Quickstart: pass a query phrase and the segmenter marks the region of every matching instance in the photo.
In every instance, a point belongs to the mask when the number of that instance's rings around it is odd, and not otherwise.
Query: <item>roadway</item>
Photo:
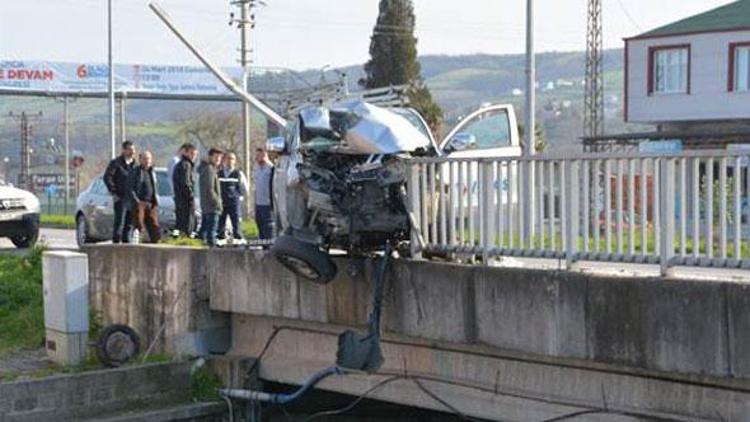
[[[659,267],[655,265],[593,262],[587,261],[579,263],[578,270],[582,272],[617,277],[658,277],[660,273]],[[679,267],[675,269],[675,277],[682,279],[693,279],[742,282],[750,282],[750,271],[746,270],[711,268]],[[75,231],[71,230],[42,228],[40,238],[48,248],[57,249],[78,249],[75,238]],[[501,261],[493,264],[499,266],[543,269],[548,270],[565,270],[565,261],[550,259],[522,258],[503,258]],[[16,251],[16,249],[9,240],[0,238],[0,253]]]
[[[73,230],[56,229],[42,228],[40,234],[40,243],[44,243],[48,248],[55,249],[78,249],[75,236],[75,231]],[[0,252],[9,252],[17,250],[10,240],[5,238],[0,238]]]

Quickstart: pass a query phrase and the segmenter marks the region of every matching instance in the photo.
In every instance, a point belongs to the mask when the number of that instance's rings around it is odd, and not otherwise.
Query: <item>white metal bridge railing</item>
[[[663,274],[676,265],[750,268],[750,152],[706,151],[690,151],[674,155],[652,154],[647,155],[597,154],[555,157],[458,159],[440,158],[421,158],[410,161],[408,173],[408,205],[413,219],[412,246],[415,255],[425,252],[452,255],[468,254],[482,257],[484,261],[503,256],[521,256],[565,259],[569,266],[580,260],[661,264]]]

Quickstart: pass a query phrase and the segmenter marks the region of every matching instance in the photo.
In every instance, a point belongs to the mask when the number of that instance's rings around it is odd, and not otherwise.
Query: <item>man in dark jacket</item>
[[[200,199],[202,218],[200,237],[210,246],[216,246],[219,215],[221,214],[223,209],[222,205],[221,190],[218,175],[218,168],[221,162],[223,154],[221,150],[215,148],[211,148],[208,153],[208,157],[202,161],[198,169],[200,185]]]
[[[223,240],[225,236],[227,218],[231,221],[233,240],[238,243],[243,243],[243,238],[240,223],[241,204],[248,191],[248,182],[246,177],[242,171],[236,167],[237,161],[236,155],[230,152],[225,155],[223,159],[223,165],[219,172],[219,179],[221,187],[221,192],[223,211],[220,216],[218,234],[219,239]]]
[[[132,198],[129,187],[130,176],[135,164],[135,145],[129,140],[122,143],[121,155],[110,162],[105,172],[104,178],[104,182],[113,199],[114,213],[114,219],[112,240],[114,244],[123,243],[129,243],[131,239],[132,229],[132,220],[131,209],[133,205]]]
[[[131,175],[131,193],[134,205],[133,210],[133,219],[136,227],[141,234],[148,233],[150,243],[158,243],[160,239],[159,212],[158,188],[157,179],[153,167],[153,160],[152,155],[148,150],[139,155],[139,166],[135,167]]]
[[[197,149],[194,145],[188,143],[183,146],[181,159],[175,166],[172,177],[174,196],[176,219],[176,229],[184,236],[191,236],[194,230],[195,194],[193,172],[194,164],[198,156]]]

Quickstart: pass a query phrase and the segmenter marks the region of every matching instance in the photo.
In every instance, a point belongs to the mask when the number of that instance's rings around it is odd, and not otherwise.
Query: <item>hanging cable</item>
[[[368,396],[386,385],[404,378],[401,376],[392,376],[394,377],[387,378],[379,382],[361,394],[353,401],[348,405],[339,409],[323,411],[310,415],[309,417],[303,420],[303,422],[310,422],[316,419],[327,416],[334,416],[343,414],[348,412],[355,408],[359,403],[368,397]]]
[[[480,422],[480,420],[468,416],[447,402],[425,386],[419,379],[414,378],[410,378],[411,380],[418,388],[435,401],[439,403],[463,420],[474,422]]]

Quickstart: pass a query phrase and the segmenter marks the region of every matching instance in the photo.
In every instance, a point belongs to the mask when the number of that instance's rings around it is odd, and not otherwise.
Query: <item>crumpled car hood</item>
[[[321,132],[327,132],[326,137],[338,140],[329,149],[333,152],[348,154],[396,154],[406,152],[413,152],[421,148],[427,148],[431,146],[431,141],[405,118],[384,108],[379,107],[359,100],[336,104],[328,109],[320,107],[313,107],[305,109],[300,112],[300,118],[305,126],[310,129]],[[344,115],[345,119],[338,119],[344,122],[343,127],[335,127],[333,115]]]

